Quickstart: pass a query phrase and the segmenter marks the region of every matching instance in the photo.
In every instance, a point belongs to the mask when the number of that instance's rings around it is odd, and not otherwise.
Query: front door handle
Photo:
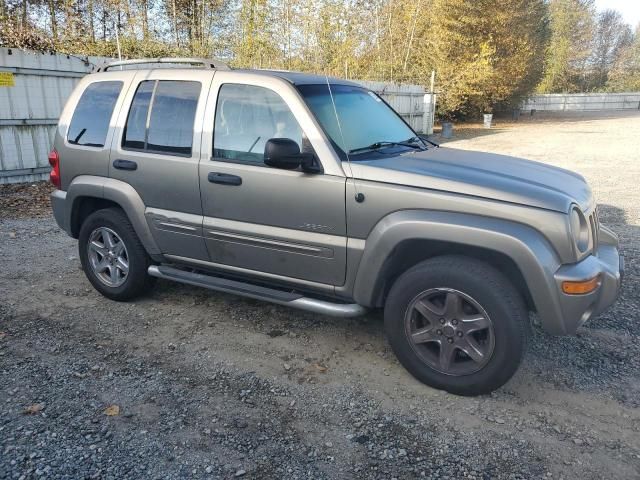
[[[208,175],[208,181],[212,183],[222,184],[229,185],[238,186],[242,184],[242,178],[239,176],[228,174],[216,172],[210,172]]]
[[[127,170],[132,171],[137,169],[137,163],[133,161],[127,160],[118,159],[113,161],[113,167],[120,170]]]

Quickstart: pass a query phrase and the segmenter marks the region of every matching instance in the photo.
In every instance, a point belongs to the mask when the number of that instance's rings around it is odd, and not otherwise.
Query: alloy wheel
[[[495,337],[493,324],[488,314],[476,300],[461,291],[447,288],[433,288],[420,293],[410,303],[405,315],[405,332],[412,347],[421,360],[434,369],[444,374],[458,376],[473,374],[483,368],[490,361],[495,345]]]
[[[129,257],[125,244],[116,232],[109,228],[105,227],[99,227],[92,231],[89,237],[87,248],[89,263],[93,272],[101,282],[110,287],[119,287],[125,282],[129,271]]]

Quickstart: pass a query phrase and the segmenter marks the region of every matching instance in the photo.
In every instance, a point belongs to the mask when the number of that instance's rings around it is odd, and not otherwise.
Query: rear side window
[[[104,147],[111,117],[118,97],[122,88],[123,83],[119,81],[105,81],[90,83],[82,94],[73,114],[67,134],[67,141],[74,145],[97,147]]]
[[[136,91],[129,112],[122,142],[122,148],[178,155],[190,156],[192,152],[192,145],[195,113],[201,88],[201,83],[190,81],[154,80],[141,82]]]

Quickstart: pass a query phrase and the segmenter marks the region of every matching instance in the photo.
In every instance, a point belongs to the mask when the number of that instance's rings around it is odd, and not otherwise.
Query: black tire
[[[93,212],[84,221],[79,232],[78,245],[80,259],[85,274],[95,289],[107,298],[118,301],[126,301],[142,295],[150,289],[155,282],[155,278],[148,275],[147,270],[152,262],[125,213],[120,208],[108,208]],[[122,284],[115,286],[109,286],[101,279],[91,266],[90,255],[88,246],[90,237],[95,230],[100,228],[105,228],[115,232],[126,248],[128,263],[128,270],[126,277],[120,272],[124,278]]]
[[[505,384],[518,369],[525,351],[529,330],[528,313],[521,295],[503,274],[484,262],[472,258],[451,255],[433,258],[418,264],[401,275],[392,286],[385,303],[384,315],[385,331],[392,348],[400,362],[412,375],[427,385],[459,395],[471,396],[489,393]],[[448,365],[440,360],[440,350],[445,340],[451,344],[465,341],[468,334],[451,330],[467,326],[451,327],[448,319],[426,320],[427,326],[422,329],[412,329],[415,324],[433,316],[433,305],[445,307],[437,297],[442,292],[441,298],[447,300],[450,291],[462,299],[460,303],[467,312],[482,312],[477,315],[487,317],[491,326],[480,332],[472,333],[468,335],[484,335],[482,348],[492,351],[474,365],[479,370],[466,374],[453,374],[434,368],[434,363]],[[452,364],[459,368],[473,369],[472,358],[461,350],[454,350]],[[430,343],[415,343],[411,338],[424,331]],[[442,327],[432,333],[432,321],[450,327],[444,337]],[[483,309],[473,310],[474,304],[467,302],[468,297]],[[423,298],[427,298],[428,309],[424,315]],[[449,345],[450,350],[456,349],[456,345]],[[418,301],[420,308],[413,309]],[[488,341],[490,333],[494,336]],[[473,341],[479,343],[474,336]]]

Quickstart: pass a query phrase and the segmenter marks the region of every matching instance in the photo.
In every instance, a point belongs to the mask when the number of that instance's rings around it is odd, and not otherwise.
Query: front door
[[[311,174],[298,170],[286,170],[268,167],[263,160],[265,142],[272,138],[288,138],[297,142],[302,151],[313,152],[313,147],[289,105],[272,89],[258,85],[218,82],[214,80],[211,96],[216,95],[213,141],[210,158],[203,158],[199,165],[203,213],[203,233],[211,262],[248,274],[269,274],[285,280],[299,280],[329,285],[343,285],[345,278],[346,259],[345,176],[322,173]]]

